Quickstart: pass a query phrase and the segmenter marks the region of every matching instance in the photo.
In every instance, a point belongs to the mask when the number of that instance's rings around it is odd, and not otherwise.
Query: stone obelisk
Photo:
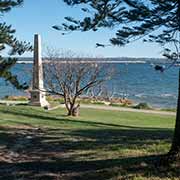
[[[36,34],[35,33],[34,40],[34,52],[33,69],[33,74],[32,89],[30,93],[31,93],[30,105],[44,107],[49,105],[47,101],[46,100],[44,85],[43,80],[43,69],[41,53],[41,39],[40,35]]]

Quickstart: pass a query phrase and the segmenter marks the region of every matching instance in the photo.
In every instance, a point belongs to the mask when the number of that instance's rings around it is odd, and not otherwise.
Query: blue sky
[[[16,30],[16,34],[17,38],[21,40],[25,40],[33,43],[33,36],[37,33],[41,35],[42,39],[43,51],[45,51],[45,47],[47,46],[59,49],[70,50],[74,51],[78,54],[90,55],[96,57],[145,57],[161,57],[161,49],[158,45],[154,44],[144,43],[141,41],[136,42],[125,47],[115,47],[99,48],[95,48],[96,42],[101,43],[108,43],[109,38],[113,37],[115,31],[111,30],[101,30],[97,32],[75,32],[68,35],[63,36],[60,32],[53,29],[52,26],[57,24],[60,25],[64,20],[63,18],[66,16],[80,17],[81,11],[77,8],[73,8],[69,7],[61,0],[25,0],[24,5],[20,7],[14,9],[10,12],[4,15],[3,20],[12,25]],[[25,53],[24,56],[32,56],[32,53]],[[7,52],[4,52],[4,55],[7,55]]]

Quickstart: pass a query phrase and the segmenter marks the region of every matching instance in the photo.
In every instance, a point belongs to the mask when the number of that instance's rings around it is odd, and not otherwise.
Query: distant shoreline
[[[57,62],[64,63],[70,62],[73,63],[80,63],[78,62],[83,63],[116,63],[121,64],[119,63],[126,64],[130,64],[128,63],[133,64],[144,64],[148,62],[144,61],[59,61]],[[18,64],[33,64],[33,61],[17,61]],[[44,61],[43,62],[43,63],[47,63],[51,62],[46,60]]]
[[[172,63],[172,62],[166,59],[162,58],[130,58],[126,57],[114,58],[89,58],[83,57],[81,58],[63,58],[53,59],[62,63],[71,62],[75,63],[79,62],[90,63],[104,63],[113,64],[111,63],[118,64],[139,64],[152,63],[161,64]],[[32,64],[33,62],[33,57],[29,58],[18,58],[18,64]],[[47,57],[43,57],[42,60],[44,62],[45,62],[49,61]]]
[[[123,59],[118,60],[102,59],[97,59],[97,61],[94,59],[90,59],[88,60],[84,59],[88,66],[87,61],[89,61],[89,65],[99,63],[97,62],[103,63],[98,65],[108,65],[103,68],[109,68],[113,67],[117,75],[113,77],[112,81],[107,83],[107,88],[114,91],[114,96],[119,97],[126,97],[133,100],[133,101],[138,103],[143,102],[147,102],[154,107],[171,108],[175,108],[177,104],[178,76],[178,68],[175,67],[170,69],[164,73],[161,73],[154,70],[154,66],[156,63],[144,61],[140,59],[141,60],[134,60],[132,61],[128,59],[122,60]],[[27,74],[26,71],[31,72],[33,64],[33,58],[29,59],[19,59],[18,63],[13,67],[12,72],[17,75],[19,79],[23,82],[30,82],[31,74]],[[4,81],[1,81],[1,98],[7,95],[24,95],[24,93],[20,91],[16,90],[12,87],[6,85]],[[168,68],[169,64],[162,64]],[[57,59],[63,61],[70,59]],[[48,59],[43,58],[43,62]],[[158,62],[159,65],[162,62]],[[26,64],[20,64],[24,62]],[[79,62],[76,58],[75,60]]]

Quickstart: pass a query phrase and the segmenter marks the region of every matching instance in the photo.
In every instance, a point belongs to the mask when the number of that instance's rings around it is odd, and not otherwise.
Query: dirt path
[[[168,115],[176,116],[175,115],[177,114],[174,112],[163,111],[155,110],[142,110],[130,108],[118,107],[107,106],[101,105],[87,105],[81,104],[81,107],[86,108],[94,109],[109,110],[121,111],[130,112],[139,112],[153,114]]]
[[[81,104],[81,107],[84,108],[96,109],[105,110],[123,111],[126,112],[139,112],[151,114],[169,115],[175,116],[177,114],[174,112],[163,111],[157,110],[147,110],[137,109],[121,107],[115,107],[104,105],[96,105],[92,104],[88,105],[84,104]],[[12,101],[0,100],[1,105],[2,104],[11,105],[23,104],[27,104],[27,101]],[[63,105],[59,105],[56,107],[51,108],[48,110],[53,110],[60,107],[66,107]]]

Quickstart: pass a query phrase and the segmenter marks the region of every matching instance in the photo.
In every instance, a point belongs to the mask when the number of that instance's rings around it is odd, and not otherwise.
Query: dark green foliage
[[[140,103],[133,107],[136,109],[148,109],[146,110],[153,109],[145,102],[141,102],[143,103]]]
[[[175,62],[179,60],[180,63],[180,0],[63,0],[66,4],[71,6],[78,5],[82,5],[82,11],[88,14],[84,19],[80,20],[76,20],[70,17],[64,18],[69,22],[63,24],[60,26],[54,26],[54,28],[58,30],[70,31],[87,31],[92,30],[96,31],[101,28],[114,28],[118,29],[116,33],[115,37],[110,39],[110,44],[118,46],[123,46],[127,44],[137,40],[142,39],[146,42],[154,42],[159,44],[163,46],[165,50],[163,55],[169,59],[173,60],[175,64]],[[174,137],[171,149],[169,153],[169,156],[180,157],[180,91],[179,87],[179,93],[177,113],[176,123]],[[97,47],[106,47],[101,44],[97,43]]]
[[[19,55],[23,54],[26,51],[30,51],[32,50],[32,46],[28,43],[19,41],[14,37],[15,30],[13,29],[12,29],[11,25],[7,25],[5,22],[1,22],[0,25],[0,52],[4,50],[4,49],[8,47],[10,49],[9,54],[10,56],[18,54]],[[13,73],[10,72],[10,68],[15,64],[17,59],[13,58],[10,58],[10,57],[7,59],[3,58],[0,54],[0,77],[5,79],[5,80],[9,82],[13,85],[18,89],[26,89],[28,85],[24,84],[20,84],[18,81],[17,76],[11,74]],[[14,1],[8,0],[0,0],[0,15],[3,16],[6,12],[10,11],[13,7],[17,6],[22,5],[23,1],[24,0],[18,0]]]
[[[18,41],[14,36],[15,31],[16,30],[12,29],[11,25],[6,25],[6,23],[0,23],[0,51],[4,50],[7,47],[5,46],[9,46],[11,49],[9,53],[10,55],[14,55],[16,54],[20,55],[24,53],[24,52],[28,50],[29,52],[32,48],[29,43]]]
[[[20,5],[22,5],[23,1],[24,0],[1,0],[0,3],[0,13],[8,12],[9,11],[14,7]]]
[[[26,83],[22,84],[20,84],[17,78],[17,76],[12,74],[9,70],[16,62],[16,59],[14,58],[9,58],[6,60],[0,61],[0,77],[5,79],[5,80],[9,82],[15,87],[20,90],[24,90],[28,88],[27,84]]]
[[[87,17],[81,20],[76,20],[72,17],[68,17],[64,18],[70,23],[63,23],[62,26],[54,26],[55,29],[69,31],[74,31],[78,30],[82,31],[97,30],[100,28],[118,28],[117,32],[115,37],[110,39],[111,44],[114,45],[122,46],[139,39],[142,38],[146,41],[159,43],[162,45],[173,42],[178,42],[177,37],[177,32],[179,32],[179,15],[178,6],[179,0],[149,0],[145,1],[139,0],[64,0],[65,3],[71,6],[77,5],[81,4],[83,6],[82,11],[87,13]]]

